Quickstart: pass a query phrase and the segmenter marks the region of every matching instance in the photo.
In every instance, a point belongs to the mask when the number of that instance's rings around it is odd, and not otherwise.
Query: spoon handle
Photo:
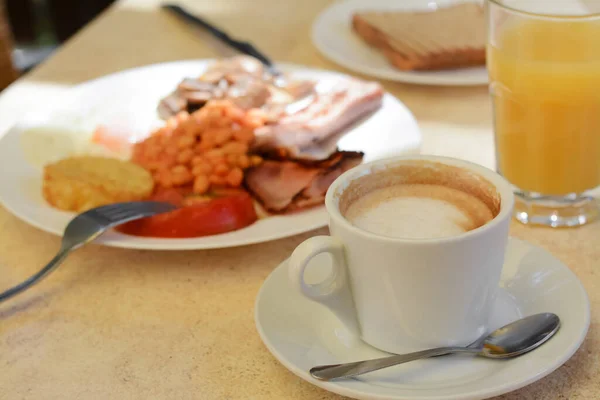
[[[456,353],[471,353],[475,354],[480,352],[481,348],[451,347],[437,348],[405,354],[349,363],[330,365],[326,365],[314,367],[310,370],[310,374],[315,378],[320,380],[327,381],[338,378],[343,378],[356,376],[392,366],[420,359]]]

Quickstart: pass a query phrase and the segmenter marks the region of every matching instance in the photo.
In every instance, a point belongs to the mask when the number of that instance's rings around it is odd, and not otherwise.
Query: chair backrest
[[[4,88],[14,81],[17,77],[17,73],[13,65],[12,58],[13,43],[10,26],[6,17],[4,2],[0,0],[0,90]]]

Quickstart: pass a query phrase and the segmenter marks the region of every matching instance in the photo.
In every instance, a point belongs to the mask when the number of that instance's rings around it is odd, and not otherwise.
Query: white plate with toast
[[[172,91],[184,77],[199,76],[213,60],[192,60],[152,65],[116,73],[83,84],[69,90],[61,101],[49,102],[46,109],[34,109],[0,139],[0,203],[15,216],[34,226],[60,236],[66,225],[75,214],[52,208],[42,197],[43,164],[68,156],[65,147],[58,144],[66,131],[82,134],[100,124],[115,128],[134,138],[147,132],[160,123],[156,110],[159,100]],[[263,242],[295,235],[325,226],[328,220],[324,205],[288,215],[274,216],[262,219],[243,229],[223,234],[196,238],[180,239],[147,238],[125,235],[115,231],[108,232],[96,241],[101,244],[118,247],[157,250],[180,250],[222,248]],[[355,150],[364,152],[364,162],[386,157],[419,152],[421,137],[416,121],[408,109],[392,95],[385,93],[382,107],[363,122],[353,127],[338,143],[340,150]],[[282,64],[283,69],[303,78],[316,79],[340,76],[336,73]],[[33,127],[52,127],[55,131],[41,140],[28,134]]]
[[[352,29],[352,18],[355,13],[372,11],[381,12],[411,12],[432,11],[461,2],[460,0],[347,0],[335,3],[323,11],[316,19],[312,28],[312,40],[319,51],[330,60],[353,71],[383,79],[418,84],[452,86],[463,86],[486,85],[488,81],[488,75],[485,66],[466,67],[425,71],[408,71],[397,69],[384,55],[381,51],[368,44]],[[440,23],[439,30],[452,29],[457,24],[446,24]],[[423,36],[428,28],[417,28],[424,29],[424,33],[419,32],[415,29],[410,33],[416,37]],[[474,0],[466,0],[470,2],[478,2]]]

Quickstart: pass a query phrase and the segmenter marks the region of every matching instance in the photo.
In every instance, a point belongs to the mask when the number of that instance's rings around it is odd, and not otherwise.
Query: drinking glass
[[[487,59],[494,116],[494,127],[497,169],[516,189],[515,218],[521,222],[555,227],[584,225],[599,216],[599,203],[589,192],[600,185],[600,2],[596,0],[486,0],[486,13],[488,32]]]

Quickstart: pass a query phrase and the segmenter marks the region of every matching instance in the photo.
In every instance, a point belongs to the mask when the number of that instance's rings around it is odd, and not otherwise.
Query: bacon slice
[[[260,165],[247,171],[245,177],[246,186],[269,212],[282,213],[309,207],[323,203],[328,188],[337,177],[347,170],[361,163],[364,153],[354,152],[336,152],[328,159],[318,163],[303,163],[287,160],[266,160]]]
[[[295,162],[289,161],[280,161],[266,160],[259,166],[247,171],[245,177],[247,186],[268,210],[273,211],[281,211],[288,207],[292,202],[295,196],[299,193],[306,187],[310,185],[312,181],[321,171],[316,168],[307,168]]]
[[[256,139],[254,147],[256,151],[269,152],[285,150],[292,158],[312,159],[317,160],[327,158],[336,151],[336,144],[345,128],[377,109],[381,106],[384,92],[378,83],[361,81],[353,78],[342,78],[322,82],[317,85],[315,100],[307,107],[301,111],[292,115],[283,116],[278,122],[260,128],[255,131]]]

